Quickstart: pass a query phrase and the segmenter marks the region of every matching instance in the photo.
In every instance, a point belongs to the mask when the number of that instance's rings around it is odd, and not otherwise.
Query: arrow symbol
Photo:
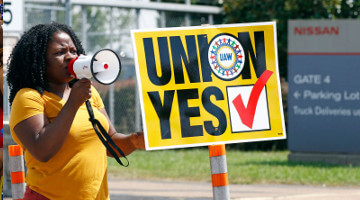
[[[295,91],[294,96],[297,100],[301,95],[301,93],[297,91]]]

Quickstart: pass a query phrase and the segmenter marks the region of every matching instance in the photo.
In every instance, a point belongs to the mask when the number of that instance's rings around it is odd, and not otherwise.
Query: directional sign
[[[282,139],[286,138],[283,115],[277,57],[276,24],[272,22],[260,23],[240,24],[200,27],[190,27],[132,31],[132,37],[135,50],[135,58],[137,78],[139,87],[146,146],[146,150],[176,148],[210,145],[220,143],[231,143]]]
[[[351,153],[360,154],[360,148],[359,146],[360,136],[359,132],[360,128],[360,90],[359,86],[360,60],[360,20],[290,20],[288,28],[289,37],[288,74],[289,85],[288,106],[288,115],[289,149],[294,152],[311,153],[318,152],[335,153]]]

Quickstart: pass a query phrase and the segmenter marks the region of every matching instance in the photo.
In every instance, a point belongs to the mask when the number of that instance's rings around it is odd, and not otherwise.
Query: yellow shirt
[[[10,120],[10,126],[13,139],[17,143],[24,149],[24,157],[27,168],[27,174],[26,179],[27,185],[33,190],[52,200],[94,200],[92,199],[101,200],[109,199],[107,180],[107,164],[106,149],[97,136],[91,124],[85,103],[78,110],[68,135],[65,142],[59,151],[47,162],[41,162],[35,159],[26,149],[22,144],[14,132],[14,128],[19,122],[36,115],[43,114],[49,119],[50,123],[53,122],[64,105],[65,101],[56,95],[52,93],[45,91],[43,95],[32,89],[26,88],[18,91],[12,105]],[[109,126],[106,117],[97,110],[105,107],[104,106],[100,96],[94,87],[92,87],[92,97],[90,101],[93,107],[95,118],[99,121],[108,132]]]

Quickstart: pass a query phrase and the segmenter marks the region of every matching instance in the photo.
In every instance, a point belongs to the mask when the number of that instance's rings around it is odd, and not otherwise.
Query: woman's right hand
[[[82,78],[73,84],[70,95],[68,101],[69,105],[70,104],[77,109],[78,108],[87,100],[91,98],[91,82],[90,80],[86,78]]]

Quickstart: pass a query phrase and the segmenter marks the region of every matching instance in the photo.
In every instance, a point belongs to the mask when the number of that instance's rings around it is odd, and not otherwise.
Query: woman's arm
[[[125,134],[117,133],[108,116],[106,111],[103,107],[102,109],[98,110],[105,115],[108,120],[109,124],[109,129],[108,133],[118,147],[123,151],[125,155],[129,155],[130,154],[137,149],[145,149],[144,139],[144,135],[143,132],[139,132],[132,134],[128,134],[130,135]],[[112,157],[112,156],[108,151],[107,155]],[[119,158],[120,157],[122,156],[118,154]]]
[[[14,131],[17,136],[24,146],[29,152],[33,157],[42,162],[46,162],[52,158],[60,149],[64,143],[68,134],[76,112],[76,108],[70,108],[70,106],[65,105],[53,123],[49,123],[49,121],[45,115],[43,114],[36,115],[24,120],[19,123],[14,127]]]
[[[74,84],[67,102],[65,104],[54,121],[50,123],[47,117],[43,114],[36,115],[24,120],[17,124],[14,128],[15,133],[26,149],[30,152],[33,157],[42,162],[46,162],[52,158],[60,149],[63,145],[66,139],[77,111],[80,106],[88,99],[91,97],[91,82],[86,79],[82,79]]]

